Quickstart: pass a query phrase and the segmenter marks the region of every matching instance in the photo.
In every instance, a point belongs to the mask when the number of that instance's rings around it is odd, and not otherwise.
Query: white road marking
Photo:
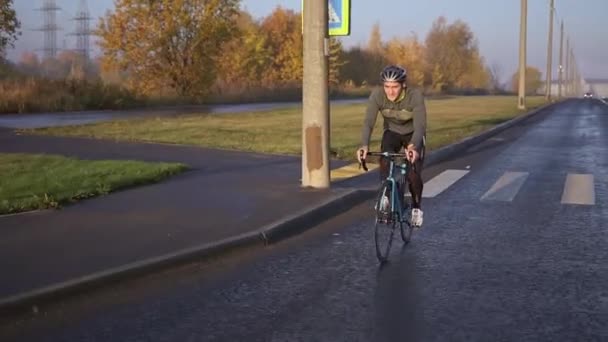
[[[422,198],[431,198],[437,196],[471,171],[465,170],[459,170],[449,169],[444,171],[424,184],[423,193]]]
[[[568,173],[564,186],[564,190],[562,195],[561,202],[563,204],[595,205],[594,175],[590,174],[574,174]]]
[[[530,173],[524,172],[505,172],[493,185],[481,198],[482,201],[486,200],[503,201],[512,201],[517,194],[527,178]]]

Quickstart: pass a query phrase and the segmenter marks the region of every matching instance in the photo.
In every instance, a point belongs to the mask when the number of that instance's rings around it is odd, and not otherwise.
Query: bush
[[[106,84],[100,81],[53,80],[38,78],[12,78],[0,80],[0,113],[17,113],[51,111],[74,111],[91,109],[95,110],[104,109],[121,109],[133,107],[144,103],[145,99],[139,98],[127,90],[118,86]]]

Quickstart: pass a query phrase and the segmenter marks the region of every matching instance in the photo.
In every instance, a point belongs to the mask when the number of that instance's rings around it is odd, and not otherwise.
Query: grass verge
[[[49,128],[22,131],[52,135],[79,136],[123,140],[174,143],[225,149],[296,155],[301,154],[301,129],[302,115],[301,108],[289,108],[270,111],[228,114],[199,114],[187,115],[175,118],[152,118],[114,121],[87,125]],[[467,96],[441,99],[428,99],[426,103],[428,116],[427,144],[430,150],[458,141],[522,114],[517,108],[517,96]],[[365,108],[365,104],[353,104],[349,105],[331,105],[331,147],[335,157],[347,160],[354,160],[354,150],[360,145],[360,134]],[[372,138],[371,149],[378,148],[382,130],[382,120],[379,115]],[[527,102],[528,111],[545,103],[544,97],[528,97]]]
[[[79,160],[60,156],[27,154],[8,154],[0,153],[0,214],[6,214],[38,209],[55,208],[63,204],[86,198],[107,194],[116,190],[142,184],[157,182],[187,169],[186,165],[171,163],[151,163],[136,161],[121,161],[105,160],[99,161]]]

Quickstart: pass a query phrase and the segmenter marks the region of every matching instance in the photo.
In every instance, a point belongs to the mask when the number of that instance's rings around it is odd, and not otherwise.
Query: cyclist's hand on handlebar
[[[419,154],[417,150],[415,149],[414,145],[410,144],[407,149],[408,153],[408,159],[411,163],[415,163],[418,159],[419,158]]]
[[[368,151],[368,147],[364,146],[357,150],[357,158],[361,169],[362,166],[364,170],[367,171],[368,171],[368,169],[366,165],[365,160],[367,156]]]
[[[357,159],[359,163],[366,159],[368,151],[368,147],[367,146],[363,146],[357,150]]]

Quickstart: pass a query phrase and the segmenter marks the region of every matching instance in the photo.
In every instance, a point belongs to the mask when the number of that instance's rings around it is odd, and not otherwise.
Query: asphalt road
[[[112,286],[37,310],[37,314],[4,318],[0,326],[0,341],[394,341],[608,341],[608,105],[596,100],[569,100],[547,114],[509,130],[456,159],[429,169],[425,174],[424,225],[405,249],[396,243],[388,265],[380,268],[374,255],[371,203],[365,203],[309,232],[261,251],[244,251],[219,260],[192,265]]]

